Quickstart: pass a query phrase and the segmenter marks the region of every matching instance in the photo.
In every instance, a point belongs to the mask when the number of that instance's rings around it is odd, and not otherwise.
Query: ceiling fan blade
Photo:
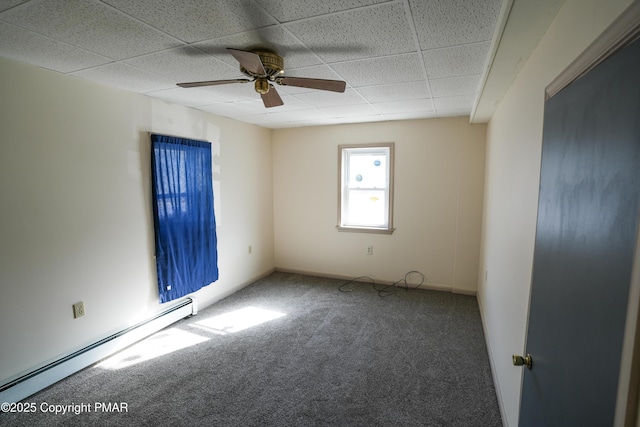
[[[281,98],[273,85],[270,85],[269,91],[265,94],[261,95],[263,102],[266,108],[272,108],[270,107],[280,106],[284,104]]]
[[[206,86],[221,85],[235,83],[246,83],[252,81],[248,79],[231,79],[229,80],[220,80],[208,81],[196,82],[182,83],[178,83],[177,86],[185,88],[199,87]]]
[[[282,77],[275,80],[279,83],[286,86],[291,86],[330,91],[339,92],[344,92],[346,87],[345,81],[308,78],[292,77]]]
[[[227,48],[227,51],[233,55],[234,57],[240,64],[243,67],[248,71],[253,74],[263,76],[267,74],[263,66],[262,62],[260,58],[256,53],[252,52],[235,49],[231,48]]]

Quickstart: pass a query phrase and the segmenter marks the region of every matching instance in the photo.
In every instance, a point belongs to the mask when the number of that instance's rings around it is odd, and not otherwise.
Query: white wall
[[[345,277],[367,275],[382,281],[395,281],[403,278],[408,271],[419,270],[426,276],[426,284],[467,293],[476,293],[484,174],[485,138],[486,125],[469,125],[468,118],[440,119],[376,123],[275,130],[273,135],[274,173],[275,262],[277,268]],[[338,144],[395,142],[395,180],[394,233],[390,235],[342,232],[337,232]],[[373,255],[365,254],[368,245],[374,246]]]
[[[627,0],[568,0],[560,11],[503,100],[488,125],[483,231],[478,295],[505,424],[514,427],[518,423],[522,370],[512,366],[511,355],[524,353],[537,211],[545,87],[565,68],[631,3]]]
[[[157,298],[150,198],[149,131],[206,140],[213,142],[220,279],[197,293],[201,306],[209,304],[274,268],[273,233],[271,131],[135,94],[119,91],[0,58],[0,343],[0,382],[58,356],[69,353],[145,318],[162,309]],[[72,303],[84,301],[86,316],[73,320]],[[250,243],[254,247],[251,255],[246,248]]]

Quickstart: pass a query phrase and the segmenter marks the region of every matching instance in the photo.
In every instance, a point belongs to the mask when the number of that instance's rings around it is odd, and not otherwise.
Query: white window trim
[[[395,229],[393,227],[393,213],[394,199],[393,195],[394,181],[394,151],[395,143],[389,143],[352,144],[338,145],[338,224],[336,227],[337,231],[346,232],[374,233],[381,234],[392,234]],[[361,149],[372,148],[382,148],[380,147],[389,148],[389,159],[388,157],[389,174],[387,212],[387,227],[373,227],[359,226],[343,225],[342,216],[343,192],[345,187],[343,169],[344,149],[357,148]]]

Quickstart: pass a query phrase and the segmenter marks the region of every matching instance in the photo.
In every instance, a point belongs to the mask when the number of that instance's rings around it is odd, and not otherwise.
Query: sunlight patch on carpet
[[[97,365],[98,367],[113,370],[128,367],[143,362],[201,343],[210,339],[206,337],[179,329],[171,328],[157,333],[110,357]]]
[[[250,306],[243,308],[192,323],[191,326],[202,328],[221,335],[225,335],[229,333],[235,333],[287,315],[284,313]]]

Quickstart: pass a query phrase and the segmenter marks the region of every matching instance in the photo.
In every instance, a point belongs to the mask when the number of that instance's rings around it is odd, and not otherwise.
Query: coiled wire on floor
[[[345,282],[338,287],[338,290],[345,293],[352,292],[352,289],[347,289],[347,286],[355,282],[362,282],[367,281],[371,283],[373,289],[377,292],[380,297],[386,297],[395,294],[400,289],[404,289],[406,293],[411,289],[418,289],[424,284],[425,278],[424,274],[416,270],[412,270],[405,274],[404,278],[387,285],[376,283],[372,277],[368,276],[359,276],[351,279]]]

